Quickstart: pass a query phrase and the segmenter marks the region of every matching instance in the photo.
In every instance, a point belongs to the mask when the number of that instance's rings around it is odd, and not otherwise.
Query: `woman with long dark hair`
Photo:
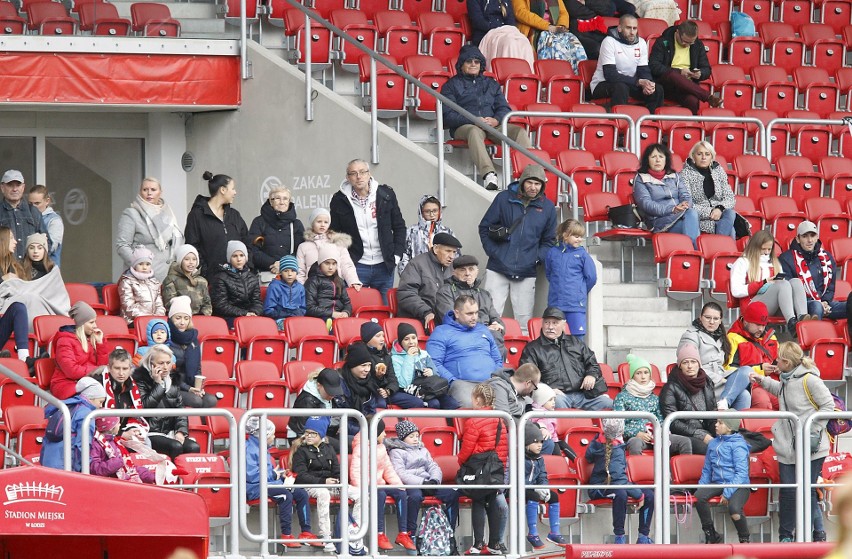
[[[747,366],[733,368],[729,366],[731,358],[731,346],[723,321],[722,307],[717,303],[709,302],[703,306],[699,315],[682,336],[679,345],[692,344],[698,349],[702,368],[713,382],[716,397],[720,409],[745,409],[751,407],[751,395],[748,389],[750,385],[749,375],[752,369]]]

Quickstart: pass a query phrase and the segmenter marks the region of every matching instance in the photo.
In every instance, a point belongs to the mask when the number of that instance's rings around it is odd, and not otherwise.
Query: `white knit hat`
[[[167,316],[170,318],[177,314],[184,314],[192,316],[191,300],[189,296],[183,295],[172,298]]]

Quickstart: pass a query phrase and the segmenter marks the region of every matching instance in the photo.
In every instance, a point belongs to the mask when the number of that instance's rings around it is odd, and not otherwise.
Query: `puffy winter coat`
[[[247,246],[251,244],[245,222],[238,211],[229,205],[224,205],[224,216],[221,221],[209,207],[209,197],[198,195],[188,215],[185,230],[185,242],[195,247],[199,253],[201,274],[209,280],[217,273],[226,262],[226,252],[228,240],[238,240],[244,242]],[[247,255],[251,263],[251,254]]]
[[[467,0],[467,6],[468,14],[473,32],[471,40],[474,45],[478,45],[488,31],[506,25],[516,26],[516,21],[513,6],[513,0]],[[459,60],[463,61],[471,56],[464,57],[460,52]]]
[[[546,470],[545,462],[543,457],[540,453],[534,457],[528,452],[525,455],[525,485],[548,485],[548,474]]]
[[[803,365],[798,365],[786,380],[777,381],[768,377],[759,377],[758,383],[769,392],[778,397],[780,411],[788,411],[793,413],[803,422],[816,411],[829,412],[834,410],[834,401],[831,393],[819,376],[819,370],[810,370]],[[783,464],[795,464],[797,457],[795,453],[795,438],[798,430],[792,420],[778,419],[772,427],[773,439],[772,443],[779,462]],[[825,457],[829,454],[830,445],[825,429],[828,419],[823,419],[812,422],[812,433],[821,432],[820,444],[816,452],[810,452],[811,460]],[[807,451],[810,447],[810,439],[802,442]],[[813,402],[809,399],[805,390],[805,381]]]
[[[153,255],[152,269],[156,278],[160,281],[167,275],[176,248],[184,244],[184,235],[180,230],[172,210],[164,201],[161,210],[161,217],[169,216],[171,236],[167,240],[167,244],[164,250],[157,246],[150,223],[150,218],[146,219],[135,205],[139,203],[138,195],[133,205],[123,210],[117,225],[115,246],[118,254],[123,260],[125,267],[130,267],[132,263],[132,253],[134,249],[141,247],[149,248]]]
[[[164,384],[155,383],[147,369],[141,366],[136,368],[132,376],[138,387],[141,395],[143,408],[150,409],[180,409],[184,407],[180,390],[181,382],[179,374],[173,370],[171,374],[171,385],[167,391]],[[149,424],[151,433],[167,434],[173,431],[188,435],[188,420],[186,416],[178,416],[176,417],[145,417]]]
[[[658,79],[670,71],[675,52],[675,36],[676,26],[670,26],[655,41],[650,53],[648,62],[650,70],[654,78]],[[709,79],[712,70],[702,41],[697,38],[689,47],[690,64],[689,69],[699,69],[701,73],[698,81]]]
[[[260,445],[257,436],[252,435],[247,438],[245,446],[246,466],[245,474],[246,484],[246,497],[248,501],[259,499],[260,495]],[[266,477],[268,485],[283,485],[283,481],[279,479],[275,469],[275,464],[272,457],[269,453],[269,448],[267,448],[267,462]]]
[[[755,338],[744,329],[742,317],[733,323],[728,331],[727,335],[731,345],[730,361],[726,364],[728,368],[737,368],[741,366],[751,366],[758,374],[763,375],[763,364],[774,363],[778,355],[778,342],[771,328],[765,330],[762,338]]]
[[[518,181],[511,183],[507,190],[498,193],[479,224],[479,236],[488,258],[487,269],[499,273],[512,279],[521,279],[536,276],[537,265],[545,260],[549,249],[555,245],[556,213],[553,203],[544,196],[544,189],[526,205],[519,193],[519,185],[529,178],[535,178],[545,182],[545,178],[532,171],[525,170]],[[501,227],[514,228],[507,241],[498,242],[489,237],[489,228]]]
[[[117,286],[120,298],[120,306],[122,317],[132,324],[135,318],[139,316],[164,316],[166,312],[160,292],[161,284],[154,276],[145,280],[137,279],[128,269],[120,278]]]
[[[439,375],[451,382],[457,379],[474,382],[486,381],[495,370],[501,370],[503,365],[502,358],[494,340],[486,326],[480,323],[471,328],[458,322],[453,311],[449,311],[445,316],[442,324],[435,329],[427,342],[427,350],[432,357]]]
[[[435,313],[436,299],[437,293],[446,280],[452,276],[452,267],[442,265],[438,260],[434,252],[430,251],[413,258],[400,278],[398,288],[398,298],[399,316],[422,320],[430,313]]]
[[[472,45],[465,45],[461,47],[456,65],[456,74],[447,81],[441,88],[441,93],[477,117],[492,117],[499,121],[511,110],[499,83],[495,79],[482,75],[486,67],[485,57],[477,47]],[[471,124],[468,118],[446,105],[442,107],[444,127],[454,136],[456,130],[462,125]],[[480,74],[476,76],[467,76],[462,70],[463,61],[473,58],[480,59]],[[474,39],[474,43],[478,43],[478,39]]]
[[[790,244],[790,248],[779,256],[783,272],[787,278],[801,278],[797,271],[793,251],[797,252],[804,260],[810,273],[815,289],[820,301],[833,302],[835,294],[835,284],[837,277],[837,266],[834,258],[826,249],[825,253],[831,273],[826,286],[826,275],[823,271],[821,262],[818,256],[823,247],[822,242],[818,240],[812,251],[808,252],[802,248],[798,240],[794,239]],[[805,292],[808,295],[807,288]]]
[[[309,270],[318,259],[320,248],[326,245],[331,244],[338,247],[337,253],[338,273],[349,286],[361,283],[358,277],[356,269],[348,250],[352,242],[351,236],[347,234],[328,231],[326,235],[319,237],[311,230],[304,233],[304,242],[300,244],[296,255],[299,268],[297,279],[302,285],[306,282]]]
[[[316,263],[312,268],[305,286],[306,296],[306,316],[317,317],[324,319],[332,318],[332,312],[347,312],[351,317],[352,313],[352,305],[346,288],[338,286],[339,277],[336,273],[333,277],[326,276],[320,273]]]
[[[390,461],[395,471],[405,485],[419,485],[431,480],[441,482],[443,478],[442,470],[422,443],[417,445],[410,445],[397,438],[386,438],[384,443],[388,449]]]
[[[261,207],[260,215],[253,220],[247,234],[251,242],[249,246],[255,268],[259,271],[268,271],[273,264],[277,262],[285,255],[295,255],[300,244],[304,237],[304,227],[301,221],[297,218],[295,204],[291,201],[287,210],[279,212],[273,209],[268,199]]]
[[[663,386],[659,396],[660,409],[664,418],[677,411],[717,411],[717,403],[715,395],[713,382],[708,378],[704,388],[694,395],[690,394],[682,384],[670,374],[668,382]],[[677,419],[671,423],[671,432],[688,437],[702,438],[707,435],[715,436],[715,419],[700,419]]]
[[[267,290],[264,305],[264,315],[274,319],[284,319],[293,316],[304,316],[306,312],[306,294],[304,286],[297,281],[290,285],[283,281],[276,279],[271,282]]]
[[[496,449],[498,456],[505,466],[508,462],[508,437],[506,425],[501,425],[499,442],[497,439],[498,425],[502,420],[495,417],[475,417],[465,421],[460,450],[458,456],[458,462],[461,466],[474,454],[485,452]]]
[[[367,345],[367,349],[371,359],[372,366],[370,373],[374,380],[376,387],[385,389],[391,394],[399,391],[400,387],[393,365],[393,359],[391,353],[385,345],[379,349]],[[376,365],[381,363],[387,367],[384,375],[380,376],[376,374]]]
[[[326,400],[320,396],[316,380],[308,380],[299,393],[293,405],[294,409],[331,409],[338,406],[334,405],[335,400]],[[304,426],[308,418],[307,416],[290,416],[288,423],[288,428],[300,437],[304,432]],[[337,436],[340,421],[339,417],[331,417],[327,433],[327,436],[333,437]]]
[[[375,191],[375,213],[380,250],[385,264],[391,273],[396,265],[396,256],[401,259],[405,246],[406,226],[400,210],[396,195],[391,186],[375,184]],[[353,208],[349,200],[352,188],[348,181],[344,181],[338,192],[333,195],[330,202],[331,224],[331,229],[350,235],[352,242],[349,251],[352,261],[357,262],[361,259],[364,253],[364,247]]]
[[[707,446],[705,461],[698,484],[750,484],[749,469],[749,457],[750,449],[744,438],[738,433],[716,436]],[[730,499],[738,488],[726,487],[722,494],[724,498]]]
[[[95,348],[90,341],[88,351],[84,352],[82,345],[76,335],[74,326],[69,325],[60,328],[54,339],[54,352],[57,367],[51,379],[50,390],[55,397],[62,399],[70,398],[76,394],[76,384],[78,380],[90,373],[97,367],[108,363],[108,348],[106,344],[99,344]]]
[[[712,210],[720,206],[726,209],[733,209],[735,205],[735,196],[729,185],[726,172],[717,161],[713,161],[710,167],[710,173],[714,186],[714,195],[708,199],[704,189],[704,176],[695,165],[691,159],[687,159],[681,172],[681,179],[689,188],[694,208],[698,214],[701,233],[715,233],[717,223],[710,218]]]
[[[584,247],[574,247],[563,242],[559,242],[556,246],[549,249],[544,260],[545,274],[549,282],[548,299],[548,306],[554,306],[565,312],[586,312],[588,293],[597,282],[596,268],[591,257]]]
[[[340,464],[333,447],[325,442],[320,442],[319,446],[303,444],[298,447],[293,456],[292,463],[292,472],[296,474],[296,484],[325,484],[328,478],[340,478]]]
[[[79,473],[82,469],[82,424],[85,417],[96,408],[90,401],[80,395],[75,395],[62,401],[70,408],[71,416],[71,433],[72,437],[71,448],[72,470]],[[63,446],[63,441],[49,441],[45,436],[40,453],[40,464],[45,467],[64,469]],[[45,420],[49,418],[55,413],[61,413],[54,405],[48,404],[44,411]],[[89,442],[93,438],[95,430],[95,422],[91,421],[89,425]]]
[[[193,315],[212,315],[212,304],[207,279],[200,275],[198,270],[191,278],[182,270],[179,263],[173,263],[162,285],[162,297],[164,306],[168,309],[173,298],[183,295],[190,297]]]
[[[405,250],[397,268],[399,275],[401,276],[406,266],[415,256],[428,252],[432,244],[432,240],[436,234],[444,232],[453,235],[453,231],[442,222],[440,208],[437,220],[432,221],[426,220],[422,214],[422,209],[426,202],[435,202],[435,196],[428,194],[421,197],[418,207],[418,223],[407,228]]]
[[[584,397],[593,398],[607,392],[606,382],[602,375],[601,370],[594,353],[577,337],[563,334],[558,340],[552,341],[541,335],[536,339],[527,344],[523,351],[519,362],[520,364],[531,363],[537,366],[541,372],[541,382],[545,383],[551,387],[566,392],[579,392],[584,377],[590,375],[596,378],[595,386],[590,390],[583,391]]]
[[[479,310],[479,322],[487,326],[495,323],[504,326],[502,318],[497,312],[494,306],[492,297],[489,291],[482,286],[482,278],[477,277],[472,286],[452,276],[450,276],[437,292],[435,300],[435,307],[436,321],[442,321],[444,316],[453,309],[455,300],[462,295],[473,297],[477,302]]]
[[[198,331],[192,327],[182,332],[175,327],[171,320],[169,320],[170,338],[168,344],[174,355],[175,367],[182,381],[181,389],[188,392],[190,387],[194,387],[196,374],[201,374],[201,357],[200,344],[198,338]]]
[[[637,173],[634,182],[633,193],[635,202],[646,226],[655,232],[664,232],[668,230],[683,216],[683,212],[673,213],[675,206],[684,201],[692,203],[691,195],[689,189],[678,173],[673,172],[664,176],[662,180],[657,179],[646,173]]]
[[[166,333],[166,339],[162,343],[166,345],[169,345],[171,341],[171,329],[168,321],[161,318],[154,318],[149,320],[146,327],[146,345],[138,347],[136,353],[134,356],[134,364],[138,365],[139,360],[149,352],[151,347],[152,347],[158,343],[153,338],[153,333],[155,328],[164,329]],[[172,362],[176,362],[174,358]]]
[[[368,484],[375,481],[378,485],[402,485],[403,483],[393,466],[390,459],[387,448],[384,444],[376,444],[377,470],[374,472],[370,471],[368,476],[362,476],[361,463],[361,451],[360,446],[361,434],[360,432],[354,436],[352,443],[352,451],[349,469],[349,478],[350,484],[356,487],[362,485],[362,482]]]
[[[258,276],[246,267],[241,270],[237,270],[231,266],[225,266],[212,280],[211,297],[214,314],[221,317],[228,318],[247,315],[245,314],[252,312],[259,316],[263,314],[263,303],[260,296],[260,285]]]

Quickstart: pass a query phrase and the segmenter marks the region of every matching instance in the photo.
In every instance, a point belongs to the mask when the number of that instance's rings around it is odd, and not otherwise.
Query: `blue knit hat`
[[[312,416],[307,419],[304,427],[305,431],[309,430],[317,432],[322,439],[326,436],[330,420],[325,416]]]
[[[285,270],[293,270],[298,271],[298,263],[296,259],[293,255],[284,255],[279,261],[279,273]]]

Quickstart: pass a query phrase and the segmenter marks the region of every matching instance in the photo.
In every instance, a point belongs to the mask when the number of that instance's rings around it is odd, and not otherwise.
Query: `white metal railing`
[[[734,117],[672,115],[649,114],[640,116],[636,121],[630,132],[632,136],[630,145],[633,152],[639,157],[641,157],[641,127],[643,123],[648,121],[659,122],[667,121],[672,122],[692,122],[703,123],[707,122],[752,124],[758,127],[758,137],[760,141],[759,151],[760,155],[767,155],[766,135],[765,132],[766,127],[763,122],[759,119],[751,117]]]
[[[801,125],[832,126],[848,125],[848,117],[840,120],[820,119],[796,118],[776,118],[769,121],[763,131],[762,146],[764,146],[763,155],[772,162],[772,146],[770,141],[773,128],[792,124]],[[797,150],[801,150],[801,147],[797,145]]]
[[[797,516],[797,522],[800,518],[805,528],[801,536],[797,526],[797,541],[812,542],[812,531],[810,527],[812,523],[810,501],[812,488],[832,488],[835,483],[811,483],[812,469],[809,445],[802,444],[801,452],[808,454],[797,461],[796,468],[802,467],[801,493],[798,499],[798,508],[803,514]],[[802,425],[797,441],[809,441],[810,432],[814,422],[823,420],[838,419],[852,420],[852,411],[843,411],[821,412],[817,411],[806,418]],[[824,430],[823,436],[828,436],[828,432]],[[803,456],[800,452],[797,456]]]

